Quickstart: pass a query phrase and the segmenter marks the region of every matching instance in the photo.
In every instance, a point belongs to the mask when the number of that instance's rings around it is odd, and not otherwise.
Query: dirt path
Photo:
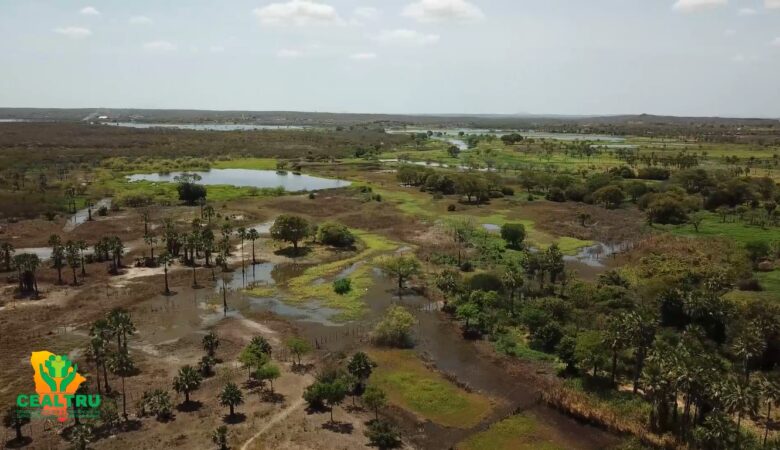
[[[292,404],[275,415],[256,433],[253,436],[243,443],[240,450],[248,450],[250,445],[258,438],[277,424],[288,417],[291,413],[300,408],[305,404],[304,398],[300,398]]]

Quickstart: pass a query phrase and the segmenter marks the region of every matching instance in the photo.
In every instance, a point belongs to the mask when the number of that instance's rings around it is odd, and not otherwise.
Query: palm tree
[[[14,428],[16,435],[14,440],[17,442],[22,442],[23,438],[22,431],[23,426],[30,422],[29,414],[28,414],[20,408],[16,406],[11,406],[6,412],[3,417],[3,423],[6,428]]]
[[[74,447],[78,450],[85,450],[93,437],[92,427],[87,424],[79,424],[72,429],[70,437],[73,443]]]
[[[514,316],[514,310],[515,296],[522,288],[524,284],[524,273],[522,267],[517,260],[512,260],[507,265],[502,275],[502,280],[507,291],[510,314]]]
[[[164,269],[164,273],[165,287],[164,294],[168,296],[172,294],[169,288],[168,277],[168,266],[173,262],[173,257],[165,250],[158,258],[158,263],[162,265]]]
[[[247,231],[246,236],[252,243],[252,263],[253,265],[257,264],[256,258],[255,255],[255,241],[260,238],[259,232],[254,228],[251,228]]]
[[[776,381],[770,380],[765,377],[762,377],[759,382],[763,402],[766,406],[766,417],[765,430],[763,440],[763,446],[766,446],[770,423],[772,419],[772,405],[776,406],[780,405],[780,384]]]
[[[244,265],[244,241],[245,241],[247,237],[247,233],[245,228],[243,227],[238,227],[236,231],[236,233],[239,238],[241,242],[241,252],[242,268],[242,272],[245,268]]]
[[[29,292],[33,292],[36,298],[37,298],[39,294],[37,284],[36,272],[41,263],[40,259],[37,255],[29,253],[24,253],[14,256],[14,264],[17,269],[19,281],[19,288],[21,293]]]
[[[226,425],[222,425],[215,430],[212,434],[212,440],[219,448],[219,450],[228,450],[227,439],[227,434],[228,430]]]
[[[99,319],[93,323],[90,329],[90,336],[92,337],[88,351],[88,356],[93,359],[97,366],[102,366],[105,389],[108,394],[111,390],[108,381],[107,370],[107,366],[110,355],[109,342],[113,333],[111,327],[106,319]],[[98,381],[98,389],[101,387]]]
[[[12,244],[8,242],[3,242],[0,246],[0,252],[2,252],[5,267],[5,271],[7,272],[11,271],[12,256],[15,250]]]
[[[215,356],[215,352],[218,347],[220,342],[218,338],[214,332],[211,331],[203,337],[202,342],[203,347],[206,352],[208,356],[213,357]]]
[[[123,351],[127,351],[127,336],[135,333],[136,329],[129,314],[126,310],[119,308],[114,308],[107,316],[108,323],[113,335],[117,340],[117,352]]]
[[[741,382],[733,378],[729,378],[722,386],[722,402],[727,412],[737,415],[737,447],[739,447],[739,435],[742,418],[746,414],[755,414],[758,403],[758,394],[757,390],[753,384],[748,382]]]
[[[196,369],[189,365],[184,365],[179,371],[173,382],[173,387],[176,392],[183,393],[185,394],[185,403],[189,404],[190,400],[189,393],[198,389],[202,380],[201,374]]]
[[[628,341],[626,334],[625,318],[622,316],[616,316],[611,318],[605,331],[604,338],[605,343],[612,353],[611,382],[614,385],[616,381],[617,366],[618,356],[620,352],[625,346]]]
[[[48,240],[48,244],[52,247],[51,257],[53,265],[57,270],[58,274],[58,284],[63,284],[61,272],[64,266],[65,254],[61,239],[58,235],[51,235]]]
[[[201,231],[201,246],[203,250],[204,254],[205,264],[206,267],[211,267],[210,260],[211,255],[214,251],[214,234],[212,230],[207,228]]]
[[[223,388],[219,396],[221,406],[228,406],[230,410],[230,415],[231,419],[234,415],[234,407],[243,403],[243,394],[239,387],[234,383],[228,382]]]
[[[87,243],[83,240],[77,240],[76,243],[79,253],[79,257],[81,268],[81,273],[82,277],[86,277],[85,262],[84,253],[89,247]]]
[[[157,243],[157,238],[155,235],[151,234],[145,234],[144,236],[144,240],[146,244],[150,247],[150,260],[154,261],[155,260],[154,253],[154,247]]]
[[[215,211],[214,209],[211,205],[207,205],[203,207],[203,215],[207,220],[208,225],[211,225],[211,221],[214,216],[215,216]]]
[[[755,324],[751,323],[740,335],[735,338],[731,347],[734,354],[740,358],[743,366],[744,382],[748,384],[750,372],[750,361],[762,355],[766,349],[766,341],[760,332],[760,328]]]
[[[122,383],[123,411],[123,416],[126,421],[127,419],[127,401],[125,387],[125,378],[133,373],[135,366],[126,348],[113,355],[109,362],[110,369],[113,374],[121,377]]]
[[[78,281],[76,275],[76,270],[81,266],[81,262],[78,245],[73,241],[68,240],[65,247],[66,260],[69,266],[72,270],[73,280],[73,285],[76,286],[78,285]]]

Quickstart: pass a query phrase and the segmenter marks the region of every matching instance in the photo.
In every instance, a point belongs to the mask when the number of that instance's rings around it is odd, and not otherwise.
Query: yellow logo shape
[[[65,422],[68,418],[68,408],[70,400],[80,386],[87,379],[77,372],[78,366],[71,363],[66,355],[56,355],[48,351],[38,351],[31,354],[30,362],[34,372],[35,391],[39,396],[39,403],[42,407],[41,415],[46,416],[55,416],[59,422]]]

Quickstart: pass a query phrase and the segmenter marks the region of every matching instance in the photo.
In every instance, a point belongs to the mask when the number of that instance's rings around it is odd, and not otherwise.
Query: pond
[[[349,181],[316,177],[302,174],[298,175],[288,172],[278,172],[271,170],[233,169],[211,169],[210,171],[188,172],[202,177],[197,183],[205,185],[227,185],[266,188],[274,188],[281,187],[287,192],[310,191],[345,187],[351,185]],[[129,181],[173,182],[177,176],[181,176],[183,172],[174,172],[166,174],[136,174],[128,176]]]
[[[106,122],[102,125],[136,128],[142,129],[163,128],[202,131],[244,131],[267,130],[303,130],[309,128],[304,126],[280,125],[233,124],[206,124],[184,123],[177,124],[175,123],[147,123],[125,122]]]

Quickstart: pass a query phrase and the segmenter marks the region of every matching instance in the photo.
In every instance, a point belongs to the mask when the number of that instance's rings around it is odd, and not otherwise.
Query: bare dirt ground
[[[200,296],[218,296],[208,269],[200,268],[197,275],[202,289],[191,289],[191,269],[176,264],[169,272],[169,282],[176,295],[164,298],[162,270],[128,267],[118,276],[109,275],[104,264],[96,263],[87,265],[87,275],[78,286],[70,286],[71,272],[63,270],[64,285],[57,285],[57,271],[47,266],[38,270],[38,280],[42,296],[37,300],[13,297],[13,284],[9,283],[0,290],[0,347],[5,362],[0,369],[0,405],[11,405],[18,393],[32,389],[32,370],[29,365],[30,352],[43,349],[58,353],[68,353],[79,362],[82,372],[94,374],[96,368],[84,358],[90,324],[115,307],[128,308],[139,332],[130,338],[130,353],[140,372],[126,379],[129,420],[126,429],[95,437],[90,447],[100,449],[214,448],[210,435],[219,425],[228,424],[230,448],[365,448],[367,441],[363,432],[372,415],[358,408],[335,408],[336,425],[330,424],[328,412],[306,411],[301,399],[303,390],[312,380],[316,365],[306,373],[294,372],[282,343],[297,331],[286,322],[264,313],[231,316],[214,322],[204,322],[185,305]],[[31,234],[22,222],[5,231],[16,237],[15,247],[45,246],[48,235],[42,239],[38,233],[60,234],[64,240],[84,237],[90,242],[103,235],[119,235],[127,242],[139,241],[143,232],[143,222],[138,210],[128,210],[78,227],[66,234],[58,222],[34,221]],[[203,354],[200,339],[209,329],[213,329],[221,340],[217,355],[220,361],[213,376],[204,380],[199,390],[192,394],[192,404],[182,405],[183,398],[172,390],[172,378],[183,364],[195,365]],[[246,384],[248,374],[238,365],[237,356],[245,344],[257,334],[266,337],[274,347],[274,358],[282,370],[282,377],[274,382],[274,396],[269,389]],[[143,391],[160,387],[171,393],[175,407],[173,420],[165,422],[136,416],[136,404]],[[25,427],[24,433],[33,439],[30,448],[66,448],[71,445],[59,435],[73,425],[36,421]],[[244,391],[244,404],[237,407],[237,419],[226,418],[227,409],[219,406],[217,395],[227,381],[235,381]],[[222,214],[241,218],[247,225],[272,217],[278,210],[253,206],[248,211],[240,208],[220,210]],[[198,214],[196,208],[173,208],[154,212],[153,224],[168,216],[185,225]],[[277,249],[267,245],[258,250],[258,259],[288,259],[273,252]],[[126,265],[144,253],[146,248],[135,248],[123,258]],[[109,383],[115,391],[122,385],[119,378],[109,374]],[[10,437],[4,428],[0,436],[5,443]],[[222,312],[219,302],[215,302],[214,313]],[[119,394],[116,400],[121,411],[123,398]],[[309,362],[316,363],[321,355],[315,354]],[[240,265],[238,255],[234,255],[234,265]],[[324,255],[311,255],[312,261]],[[174,316],[176,323],[165,322]],[[250,248],[244,248],[248,260]],[[283,202],[275,204],[282,210]],[[0,274],[4,280],[10,274]]]

